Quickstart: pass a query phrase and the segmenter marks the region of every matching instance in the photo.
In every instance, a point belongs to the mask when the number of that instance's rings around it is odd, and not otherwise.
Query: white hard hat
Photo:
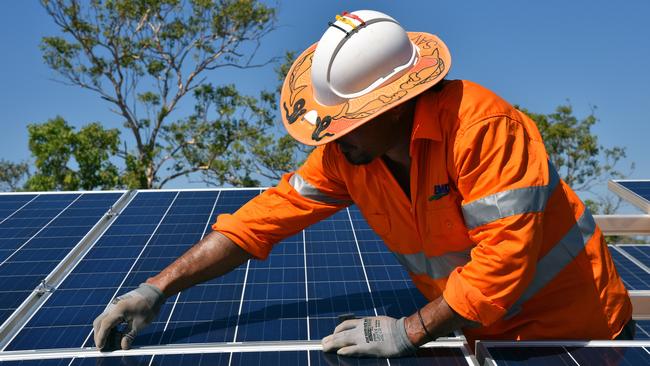
[[[399,77],[406,72],[418,61],[418,49],[410,40],[405,30],[391,17],[378,11],[360,10],[337,17],[336,22],[331,24],[318,43],[312,60],[311,77],[314,96],[317,102],[323,105],[335,105],[365,94]]]
[[[396,106],[420,95],[444,78],[451,65],[451,56],[448,48],[440,38],[427,32],[407,32],[391,17],[377,11],[364,10],[336,15],[336,21],[331,23],[320,40],[307,48],[294,61],[285,78],[280,95],[280,110],[283,123],[289,133],[297,140],[308,145],[322,145],[337,139]]]

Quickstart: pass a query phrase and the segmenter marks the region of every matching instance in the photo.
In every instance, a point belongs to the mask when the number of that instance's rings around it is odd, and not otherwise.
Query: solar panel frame
[[[624,179],[620,180],[610,180],[608,183],[608,188],[617,195],[640,209],[646,214],[650,214],[650,180],[637,180]]]
[[[97,363],[103,365],[144,364],[157,365],[178,364],[204,365],[223,364],[236,365],[263,364],[257,361],[264,360],[264,364],[275,365],[285,365],[288,357],[295,362],[289,364],[324,365],[419,365],[426,364],[449,365],[476,365],[476,361],[468,350],[467,345],[460,341],[433,342],[424,345],[415,355],[389,359],[371,358],[355,358],[338,356],[334,353],[323,353],[319,341],[303,342],[252,342],[221,344],[202,344],[146,347],[126,351],[102,352],[90,348],[28,351],[10,351],[0,353],[0,363],[10,365],[88,365]]]
[[[629,341],[577,341],[477,341],[475,353],[479,365],[494,366],[538,365],[558,364],[573,365],[587,365],[596,364],[588,359],[599,359],[599,363],[608,360],[600,358],[603,352],[614,352],[615,356],[626,357],[618,352],[619,349],[632,349],[636,357],[642,357],[646,365],[650,360],[650,341],[641,340]],[[587,354],[591,348],[592,355]],[[580,363],[583,359],[587,363]],[[610,364],[619,364],[617,361]],[[624,363],[628,364],[640,364],[638,363]]]

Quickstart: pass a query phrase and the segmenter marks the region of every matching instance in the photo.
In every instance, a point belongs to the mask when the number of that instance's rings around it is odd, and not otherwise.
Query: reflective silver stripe
[[[340,200],[333,198],[323,193],[315,187],[301,177],[298,173],[294,173],[289,179],[289,182],[296,191],[302,196],[309,199],[323,203],[329,204],[344,205],[349,205],[353,203],[349,201]]]
[[[505,217],[525,213],[544,211],[549,197],[559,182],[559,177],[557,171],[549,160],[549,185],[520,188],[496,193],[474,201],[462,206],[465,223],[468,229],[472,229]]]
[[[428,257],[422,252],[411,254],[406,254],[394,253],[401,264],[410,272],[416,274],[425,274],[434,279],[443,278],[447,277],[456,267],[463,266],[470,261],[470,257],[471,247],[463,251],[446,253],[440,256]]]
[[[506,316],[507,319],[517,314],[521,309],[521,305],[532,297],[554,279],[557,274],[573,261],[576,256],[582,251],[595,232],[596,224],[592,216],[586,206],[584,212],[577,222],[569,231],[542,259],[538,261],[533,279],[526,290],[522,295],[509,310]]]

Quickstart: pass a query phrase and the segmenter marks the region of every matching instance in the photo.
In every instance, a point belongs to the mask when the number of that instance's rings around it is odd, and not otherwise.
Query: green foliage
[[[29,174],[28,167],[27,163],[15,163],[8,161],[4,159],[0,159],[0,191],[15,191],[20,190],[22,182]]]
[[[295,169],[295,160],[293,154],[296,144],[288,135],[277,139],[274,133],[274,117],[273,108],[275,100],[272,94],[262,93],[259,99],[241,95],[233,85],[215,87],[210,84],[205,84],[195,90],[196,105],[194,114],[186,119],[169,125],[164,128],[164,136],[167,142],[166,156],[181,156],[170,169],[172,178],[190,173],[194,167],[199,167],[203,181],[209,184],[220,185],[225,183],[237,186],[253,186],[261,184],[253,175],[260,176],[271,179],[279,179],[281,173]]]
[[[549,156],[565,182],[578,191],[587,191],[603,179],[614,178],[621,178],[625,175],[614,168],[621,159],[626,157],[625,148],[621,147],[606,148],[598,143],[598,137],[591,132],[591,128],[598,121],[593,112],[583,119],[579,120],[573,114],[571,105],[559,105],[555,112],[547,115],[532,113],[524,109],[521,110],[530,116],[536,123],[543,137]]]
[[[204,82],[206,72],[227,67],[244,69],[266,65],[276,59],[256,64],[252,60],[263,36],[273,29],[275,22],[275,9],[255,0],[95,0],[88,2],[73,0],[41,0],[42,4],[64,35],[43,37],[41,47],[45,63],[60,76],[63,82],[93,91],[110,103],[133,138],[134,146],[119,152],[118,156],[124,160],[121,183],[130,188],[160,188],[175,178],[199,172],[203,180],[215,185],[227,184],[244,185],[256,184],[261,177],[277,177],[283,172],[295,167],[291,151],[283,151],[275,161],[273,155],[265,154],[264,160],[257,159],[256,154],[273,151],[276,143],[287,149],[295,148],[272,123],[276,106],[268,101],[275,98],[264,92],[257,98],[241,96],[233,86],[214,87]],[[195,96],[197,103],[195,114],[172,122],[169,117],[188,93]],[[52,186],[52,179],[71,187],[77,184],[74,175],[62,169],[53,178],[39,177],[29,181],[47,180],[42,186]],[[52,144],[58,158],[63,160],[72,153]],[[61,168],[62,162],[50,158],[46,163]],[[208,115],[211,106],[215,106],[213,115]],[[213,81],[218,75],[210,74]]]
[[[39,191],[54,190],[91,190],[96,188],[109,189],[119,186],[119,174],[117,168],[109,159],[116,154],[119,144],[119,133],[117,129],[106,130],[98,123],[91,123],[77,131],[60,116],[41,124],[32,124],[28,125],[29,137],[29,147],[35,159],[35,173],[26,181],[25,188],[29,190]]]
[[[548,154],[563,180],[576,191],[589,191],[598,184],[602,184],[608,179],[624,178],[625,174],[615,167],[626,155],[625,148],[616,146],[611,148],[607,148],[599,144],[597,136],[590,130],[598,120],[593,112],[585,118],[579,120],[574,114],[571,105],[559,105],[554,113],[546,114],[539,114],[530,112],[525,109],[520,109],[535,121],[543,137]]]

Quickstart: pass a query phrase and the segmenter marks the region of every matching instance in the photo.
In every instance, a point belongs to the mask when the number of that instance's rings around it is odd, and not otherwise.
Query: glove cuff
[[[398,319],[396,323],[396,330],[398,343],[400,347],[404,352],[402,353],[414,353],[419,348],[412,344],[412,343],[408,337],[405,327],[405,317],[401,317],[403,318]]]
[[[159,288],[154,285],[147,283],[141,283],[138,288],[138,292],[148,300],[153,308],[157,308],[163,304],[166,299],[163,293]]]

